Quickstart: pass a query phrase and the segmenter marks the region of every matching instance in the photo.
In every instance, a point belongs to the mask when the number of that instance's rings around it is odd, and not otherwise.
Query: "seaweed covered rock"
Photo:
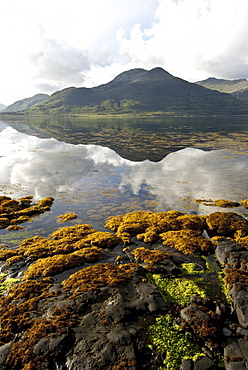
[[[62,285],[63,289],[72,293],[71,299],[72,298],[83,292],[92,291],[105,286],[115,287],[116,286],[120,286],[124,284],[129,280],[130,280],[137,266],[131,264],[116,266],[109,264],[100,264],[98,265],[92,266],[84,268],[73,274],[67,279],[63,281]]]
[[[36,204],[31,205],[33,196],[28,196],[15,200],[5,196],[0,196],[0,227],[1,229],[9,227],[9,230],[13,230],[14,226],[24,222],[30,221],[32,216],[37,216],[42,213],[46,212],[50,210],[54,200],[52,197],[48,197],[41,200]]]
[[[216,206],[226,208],[232,208],[239,207],[240,205],[240,203],[228,200],[222,199],[217,199],[219,200],[215,200],[215,202],[214,202]]]
[[[246,199],[240,202],[241,203],[243,207],[248,208],[248,199]]]
[[[194,215],[185,215],[182,213],[177,211],[159,212],[155,213],[142,211],[137,211],[121,216],[111,217],[107,222],[105,226],[116,233],[122,240],[124,242],[128,243],[131,241],[131,237],[136,236],[140,240],[151,243],[156,241],[161,233],[171,230],[177,230],[188,229],[202,231],[205,229],[205,222],[204,218]]]
[[[237,214],[216,212],[208,216],[187,215],[176,211],[154,213],[140,211],[110,218],[106,224],[112,232],[98,231],[86,224],[60,228],[47,237],[37,235],[24,241],[15,249],[10,249],[6,246],[0,249],[0,258],[6,272],[16,272],[24,279],[13,287],[0,298],[0,368],[4,370],[65,369],[84,370],[145,369],[154,370],[170,362],[173,351],[167,346],[165,351],[160,353],[158,343],[165,341],[170,342],[171,334],[170,329],[177,323],[183,323],[175,332],[175,346],[180,346],[177,335],[180,328],[180,338],[192,338],[182,342],[187,353],[186,342],[198,340],[213,351],[223,343],[223,324],[221,320],[220,307],[207,300],[207,291],[204,279],[208,274],[218,280],[216,271],[206,272],[211,261],[215,250],[220,263],[224,267],[225,279],[236,315],[239,328],[235,334],[245,337],[248,333],[246,325],[248,318],[245,311],[248,304],[247,295],[247,221]],[[206,357],[192,358],[201,351],[199,347],[189,361],[194,368],[214,368],[213,360]],[[151,322],[154,329],[155,346],[151,349],[146,345]],[[45,210],[52,202],[46,198],[40,204]],[[22,205],[29,209],[32,199],[24,199]],[[180,366],[182,359],[179,348],[176,369]],[[128,241],[133,243],[125,249],[123,243]],[[213,237],[211,241],[207,239],[205,230]],[[163,338],[158,340],[156,334],[161,331]],[[167,319],[170,324],[166,329],[163,325]],[[18,272],[22,266],[23,275]],[[194,265],[194,269],[189,270],[190,265]],[[13,208],[18,206],[12,202]]]
[[[172,258],[172,255],[168,253],[163,252],[158,250],[149,250],[143,247],[139,247],[141,248],[136,248],[132,253],[136,260],[141,261],[145,263],[155,264],[163,261],[166,259],[168,259]]]
[[[52,276],[75,267],[82,266],[86,263],[90,263],[97,262],[101,260],[101,256],[100,249],[95,247],[86,248],[64,255],[56,255],[49,257],[39,259],[30,266],[28,268],[24,273],[24,279],[35,279],[41,276],[41,277]]]
[[[206,217],[207,230],[211,236],[215,236],[219,235],[229,237],[234,237],[234,234],[239,230],[241,230],[243,234],[248,235],[248,222],[241,216],[235,213],[231,212],[215,212]]]
[[[19,244],[18,248],[14,249],[8,249],[0,250],[0,260],[5,260],[7,267],[22,260],[36,260],[40,258],[45,258],[54,256],[53,260],[52,265],[56,265],[55,260],[60,260],[61,264],[64,260],[64,265],[72,265],[68,262],[69,258],[71,262],[73,259],[78,267],[78,262],[84,253],[83,251],[80,258],[80,252],[72,254],[70,257],[54,257],[56,256],[69,254],[85,248],[95,247],[106,248],[112,248],[118,244],[121,240],[115,234],[108,232],[99,232],[95,230],[89,225],[79,225],[62,228],[51,234],[50,238],[47,238],[37,235],[31,238],[26,239]],[[94,249],[92,249],[93,254]]]
[[[10,289],[9,294],[0,299],[0,318],[1,322],[0,343],[0,353],[4,355],[4,360],[1,364],[1,370],[29,370],[70,367],[76,370],[80,370],[125,368],[135,370],[138,362],[141,367],[145,369],[148,363],[150,369],[157,369],[160,363],[147,348],[144,338],[147,324],[145,318],[151,313],[163,313],[167,308],[158,291],[148,280],[144,279],[143,270],[136,265],[130,264],[117,267],[110,264],[99,264],[83,268],[62,282],[63,289],[59,286],[55,289],[50,278],[35,280],[27,280]]]
[[[70,212],[71,213],[66,213],[62,215],[59,215],[58,218],[58,222],[65,222],[70,221],[77,218],[77,214]]]
[[[172,254],[168,253],[158,250],[150,250],[143,247],[140,247],[133,250],[132,254],[136,262],[140,264],[149,272],[152,273],[161,273],[165,275],[175,275],[180,272],[179,268],[176,266],[172,260]]]
[[[204,341],[205,345],[209,347],[214,347],[218,348],[221,343],[223,343],[224,337],[223,339],[222,324],[220,317],[213,312],[212,310],[208,310],[205,306],[199,306],[196,304],[192,304],[180,311],[181,317],[183,320],[190,328],[194,333],[197,336]]]
[[[208,240],[202,236],[200,231],[188,230],[181,230],[179,231],[170,231],[160,234],[161,239],[163,240],[163,244],[170,246],[181,251],[185,254],[196,254],[194,253],[208,254],[213,253],[214,248],[212,243]]]

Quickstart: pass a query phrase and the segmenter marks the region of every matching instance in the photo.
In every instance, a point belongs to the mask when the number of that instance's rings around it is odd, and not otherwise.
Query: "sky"
[[[248,0],[242,0],[69,0],[0,0],[0,30],[1,34],[0,79],[0,104],[9,105],[18,100],[42,93],[51,94],[55,91],[71,86],[82,87],[92,87],[108,82],[121,72],[134,68],[143,68],[148,70],[159,66],[175,76],[193,82],[212,77],[228,79],[248,78]]]

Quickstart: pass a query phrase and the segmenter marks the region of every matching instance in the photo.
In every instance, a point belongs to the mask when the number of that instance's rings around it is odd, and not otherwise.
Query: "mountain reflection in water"
[[[99,229],[103,229],[105,220],[110,216],[129,212],[140,209],[153,211],[165,211],[171,209],[176,209],[183,212],[201,214],[210,213],[221,209],[217,207],[208,207],[194,202],[194,198],[211,199],[227,199],[239,202],[248,198],[248,157],[244,154],[237,154],[228,150],[221,150],[205,151],[198,149],[188,148],[171,153],[157,163],[147,160],[140,162],[134,162],[123,158],[109,148],[97,145],[69,144],[52,138],[42,139],[22,133],[7,125],[1,123],[0,130],[0,195],[6,195],[16,199],[28,195],[33,195],[35,200],[50,196],[54,197],[55,201],[51,211],[43,215],[33,223],[27,224],[29,229],[43,227],[45,234],[55,230],[58,226],[56,218],[59,214],[67,212],[76,212],[78,216],[74,223],[89,223]],[[235,212],[246,213],[243,207],[234,208]]]

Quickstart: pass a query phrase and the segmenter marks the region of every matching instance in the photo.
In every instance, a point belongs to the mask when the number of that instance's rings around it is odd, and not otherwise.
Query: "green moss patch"
[[[163,361],[163,366],[159,368],[162,370],[179,370],[181,364],[183,360],[189,358],[195,360],[200,356],[204,356],[199,346],[193,344],[193,338],[191,334],[182,330],[179,325],[175,324],[171,318],[169,314],[156,318],[156,323],[150,326],[148,331],[152,344],[148,346],[152,349],[156,348],[155,349],[159,352],[163,352],[165,357]]]
[[[190,300],[191,296],[196,295],[203,297],[207,297],[206,296],[205,290],[199,287],[195,281],[182,278],[174,278],[172,279],[168,278],[164,278],[158,274],[152,274],[154,275],[149,275],[149,277],[153,283],[157,286],[165,301],[172,303],[176,303],[184,307],[190,304]],[[198,283],[200,280],[198,277]]]
[[[7,274],[2,274],[4,273],[0,274],[0,296],[7,292],[12,286],[16,284],[16,282],[20,281],[20,279],[10,278],[7,277]]]

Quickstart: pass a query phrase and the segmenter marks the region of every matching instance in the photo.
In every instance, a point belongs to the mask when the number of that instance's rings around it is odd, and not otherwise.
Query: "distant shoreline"
[[[177,113],[173,114],[164,112],[165,113],[141,113],[137,114],[131,113],[121,113],[123,114],[117,113],[105,114],[101,113],[89,114],[86,113],[78,114],[71,113],[67,114],[52,114],[32,115],[19,112],[15,112],[3,113],[0,112],[0,118],[34,118],[51,117],[55,117],[68,118],[66,117],[75,118],[171,118],[191,118],[204,117],[204,118],[232,117],[236,117],[243,118],[248,117],[248,114],[233,115],[229,114],[221,114],[223,115],[218,114],[206,115],[202,114],[196,115],[198,114],[181,114]]]

